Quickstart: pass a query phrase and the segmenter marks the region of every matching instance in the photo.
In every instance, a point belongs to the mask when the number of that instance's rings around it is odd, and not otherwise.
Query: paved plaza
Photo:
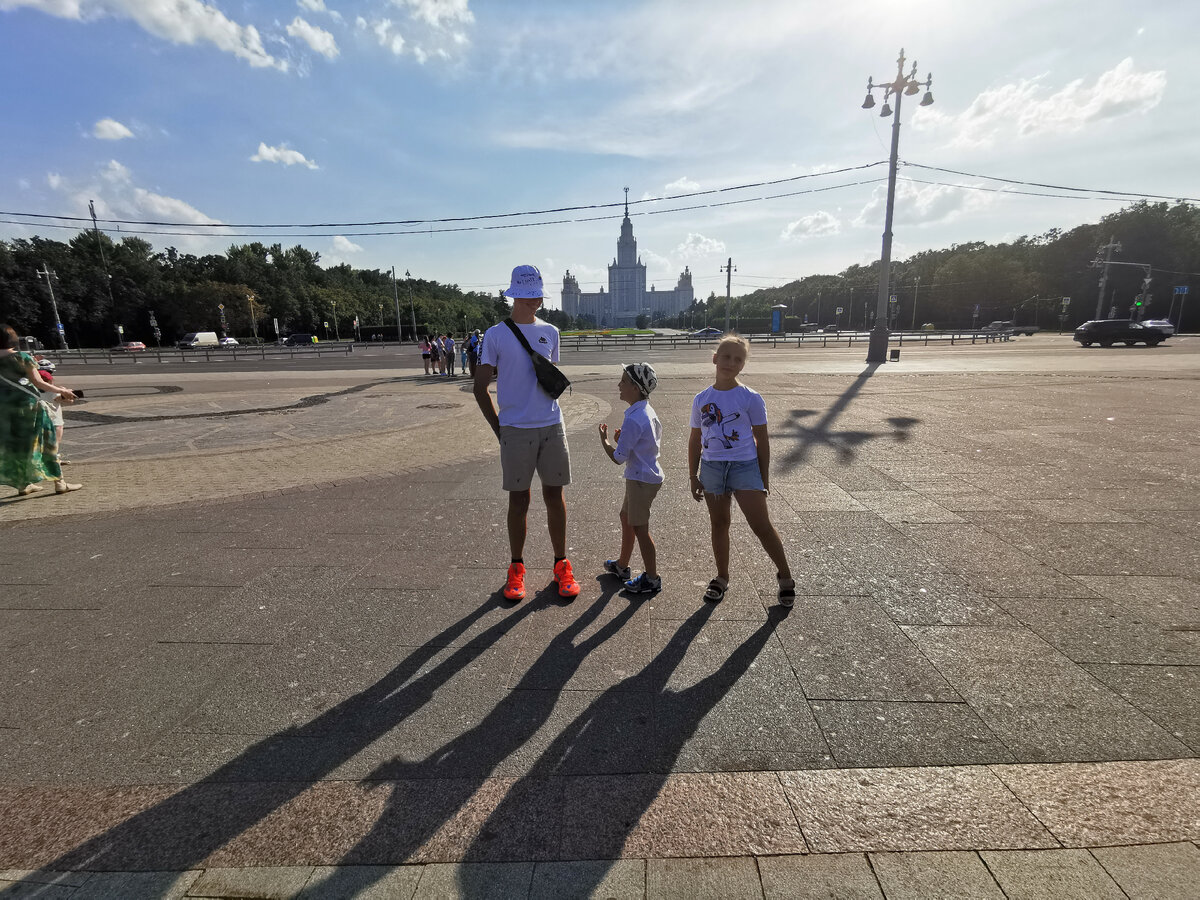
[[[69,413],[64,448],[81,491],[0,501],[0,898],[199,897],[718,897],[1195,897],[1200,878],[1200,483],[1200,338],[1180,337],[1159,348],[1077,349],[1066,336],[1042,335],[1006,343],[903,349],[901,362],[867,367],[864,347],[755,348],[743,378],[767,400],[772,444],[772,511],[797,577],[796,607],[779,608],[767,556],[735,512],[731,590],[719,606],[700,600],[713,571],[706,513],[686,492],[686,425],[692,395],[711,382],[710,350],[647,351],[661,378],[652,400],[663,422],[665,484],[652,515],[664,590],[651,598],[626,596],[600,565],[617,552],[620,473],[598,446],[596,423],[620,424],[618,353],[578,352],[563,360],[574,390],[563,399],[572,451],[568,546],[584,593],[567,603],[554,592],[543,508],[535,490],[527,549],[530,599],[510,604],[499,595],[508,553],[496,447],[464,379],[423,377],[412,352],[310,366],[185,367],[145,362],[113,370],[61,368],[58,379],[88,396]]]

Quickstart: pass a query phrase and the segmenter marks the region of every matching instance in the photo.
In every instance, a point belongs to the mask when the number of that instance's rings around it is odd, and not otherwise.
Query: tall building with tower
[[[596,292],[582,292],[575,276],[568,270],[564,276],[561,298],[563,311],[572,316],[590,320],[595,326],[605,328],[634,326],[638,317],[643,314],[651,321],[680,313],[690,307],[695,299],[690,270],[685,266],[673,290],[658,291],[653,284],[647,291],[646,268],[637,253],[637,243],[628,211],[628,188],[625,188],[625,212],[617,244],[617,255],[608,268],[608,290],[602,288]]]

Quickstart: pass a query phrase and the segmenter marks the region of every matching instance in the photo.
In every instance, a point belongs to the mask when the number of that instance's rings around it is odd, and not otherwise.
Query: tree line
[[[1011,320],[1050,329],[1073,327],[1096,316],[1102,269],[1092,265],[1112,238],[1122,245],[1112,256],[1100,317],[1128,317],[1139,294],[1144,296],[1139,318],[1166,318],[1173,309],[1172,321],[1191,331],[1200,325],[1200,209],[1187,203],[1140,203],[1130,205],[1095,222],[1064,231],[1058,229],[997,244],[974,242],[921,252],[890,266],[892,326],[900,330],[931,323],[940,328],[966,328],[996,320]],[[765,331],[772,306],[783,305],[789,325],[807,322],[858,328],[872,325],[878,300],[879,262],[868,266],[854,265],[834,275],[815,275],[732,299],[731,306],[742,331]],[[705,300],[709,323],[724,319],[725,297]],[[1176,287],[1189,287],[1190,301],[1181,302]],[[1142,289],[1148,265],[1151,269],[1149,290]]]
[[[406,276],[394,284],[391,272],[353,268],[347,264],[322,267],[319,255],[300,246],[254,243],[231,246],[224,255],[193,256],[170,247],[161,253],[136,235],[115,241],[99,231],[83,231],[66,243],[38,237],[0,241],[0,320],[55,347],[51,288],[73,347],[115,344],[119,325],[125,339],[153,343],[152,312],[165,344],[190,331],[209,330],[273,340],[277,319],[281,333],[306,332],[319,337],[413,339],[415,317],[417,334],[456,333],[489,326],[509,313],[501,295],[461,291],[457,285]],[[1176,287],[1193,287],[1200,275],[1200,210],[1189,204],[1142,201],[1103,217],[1099,222],[995,244],[972,242],[921,252],[891,265],[892,327],[966,328],[1000,318],[1067,330],[1096,315],[1101,270],[1091,265],[1112,238],[1123,246],[1110,269],[1101,315],[1128,316],[1136,296],[1144,295],[1141,318],[1165,318],[1171,310],[1182,331],[1200,326],[1200,296],[1180,305]],[[854,328],[871,326],[877,303],[878,262],[731,297],[731,321],[743,332],[768,331],[772,306],[783,305],[788,329],[806,322]],[[724,323],[726,298],[712,295],[662,323],[685,328]],[[541,314],[563,329],[580,324],[556,309]],[[1149,289],[1144,290],[1145,266],[1151,267]]]

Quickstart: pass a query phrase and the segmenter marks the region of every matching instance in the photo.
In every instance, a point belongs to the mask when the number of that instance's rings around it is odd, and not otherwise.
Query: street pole
[[[406,280],[410,297],[410,309],[412,320],[414,342],[417,342],[417,323],[415,315],[415,307],[414,294],[412,284],[412,278],[408,269],[406,271]]]
[[[1107,253],[1103,265],[1103,272],[1099,284],[1099,291],[1095,319],[1106,319],[1103,310],[1109,268],[1111,264],[1111,257],[1114,250],[1120,252],[1122,248],[1121,244],[1115,241],[1114,235],[1107,244],[1099,249]],[[1100,265],[1098,258],[1092,262],[1092,268]]]
[[[872,92],[876,87],[884,90],[884,101],[880,116],[893,118],[889,161],[887,195],[875,323],[869,338],[867,362],[881,363],[886,360],[889,334],[887,325],[892,239],[892,229],[897,171],[902,98],[919,92],[922,82],[916,80],[916,62],[907,76],[904,72],[905,56],[901,48],[895,82],[874,86],[872,78],[868,80],[867,95],[862,108],[874,108],[875,102]],[[932,76],[923,83],[927,92],[919,105],[925,106],[932,104],[933,100],[930,90]],[[894,112],[887,103],[890,96],[895,98]]]
[[[726,301],[725,322],[724,329],[727,334],[730,330],[730,316],[731,294],[731,273],[735,270],[732,264],[732,259],[730,256],[725,267],[721,267],[720,271],[724,271],[727,276],[727,288]]]
[[[396,313],[397,329],[397,338],[398,344],[401,343],[401,324],[400,309],[398,297],[398,291],[395,267],[394,265],[392,268],[394,295]],[[416,340],[415,321],[414,322],[414,341]]]
[[[920,277],[918,274],[915,278],[914,297],[913,302],[912,319],[910,331],[911,330],[915,332],[916,328],[915,322],[916,322],[917,303],[919,290]]]
[[[48,289],[55,321],[58,338],[63,350],[69,350],[65,335],[65,330],[60,320],[55,297],[51,282],[52,277],[57,277],[54,271],[48,269],[47,265],[43,262],[42,270],[36,270],[36,274],[41,278],[44,278]]]
[[[110,309],[115,313],[113,309],[115,306],[111,286],[111,275],[108,268],[106,258],[94,208],[94,201],[89,200],[89,209],[93,224],[99,250],[106,278],[106,283],[107,291],[110,301]]]

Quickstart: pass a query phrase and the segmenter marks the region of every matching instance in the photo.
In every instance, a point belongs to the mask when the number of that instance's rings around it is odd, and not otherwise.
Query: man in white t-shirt
[[[536,470],[547,510],[547,524],[555,559],[554,576],[561,597],[576,598],[581,591],[566,555],[566,508],[563,488],[570,483],[570,458],[559,404],[538,385],[531,358],[506,321],[488,328],[475,372],[474,394],[481,411],[499,440],[504,489],[509,493],[507,526],[512,557],[503,594],[509,600],[524,599],[526,570],[523,558],[533,475]],[[512,303],[511,319],[534,351],[556,363],[559,359],[559,331],[552,325],[535,317],[544,297],[542,275],[534,265],[521,265],[513,269],[510,286],[504,293]],[[497,409],[488,390],[494,374],[497,378]]]

